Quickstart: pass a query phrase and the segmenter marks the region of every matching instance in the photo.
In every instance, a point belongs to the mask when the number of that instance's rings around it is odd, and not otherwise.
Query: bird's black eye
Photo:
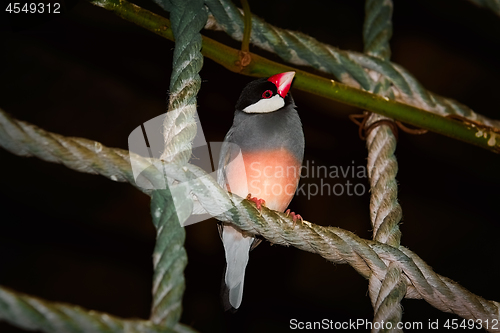
[[[267,90],[262,94],[262,98],[267,99],[271,97],[272,97],[273,94],[271,90]]]

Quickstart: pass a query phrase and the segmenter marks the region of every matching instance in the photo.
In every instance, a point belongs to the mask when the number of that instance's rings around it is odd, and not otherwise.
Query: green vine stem
[[[500,153],[500,129],[488,127],[481,127],[471,122],[465,122],[445,117],[359,89],[285,65],[278,63],[252,53],[252,61],[248,66],[241,68],[235,64],[239,61],[239,51],[202,35],[203,41],[202,54],[234,72],[256,77],[263,77],[270,76],[278,72],[291,71],[296,71],[294,88],[298,89],[395,119],[413,126],[425,129],[487,149],[496,153]],[[114,12],[119,16],[170,40],[174,39],[169,20],[123,0],[89,0],[94,4]]]
[[[251,34],[252,24],[252,19],[251,14],[250,7],[247,0],[241,0],[242,8],[243,6],[244,16],[244,34],[242,42],[242,46],[241,51],[245,52],[249,52],[249,47]]]

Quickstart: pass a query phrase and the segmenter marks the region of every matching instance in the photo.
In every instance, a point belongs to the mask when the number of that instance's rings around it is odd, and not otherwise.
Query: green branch
[[[229,70],[246,75],[257,77],[263,77],[270,76],[278,72],[291,71],[296,71],[294,88],[389,117],[402,122],[456,139],[476,145],[500,154],[500,129],[484,128],[473,123],[460,121],[441,116],[418,108],[342,84],[338,82],[269,60],[256,54],[252,54],[252,62],[242,69],[235,64],[239,61],[238,50],[234,49],[207,37],[203,36],[203,46],[202,51],[203,55],[222,65]],[[123,0],[89,0],[94,4],[114,12],[121,17],[153,32],[169,40],[174,40],[169,20]]]
[[[252,18],[250,8],[247,0],[241,0],[241,2],[244,12],[244,35],[243,37],[241,51],[245,52],[249,52],[249,47],[251,34],[252,24]]]

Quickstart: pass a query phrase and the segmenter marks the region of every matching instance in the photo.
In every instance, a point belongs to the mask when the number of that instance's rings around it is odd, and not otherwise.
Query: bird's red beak
[[[278,93],[279,93],[284,99],[287,94],[289,90],[295,74],[294,70],[289,72],[286,72],[278,74],[271,76],[268,80],[276,85]]]

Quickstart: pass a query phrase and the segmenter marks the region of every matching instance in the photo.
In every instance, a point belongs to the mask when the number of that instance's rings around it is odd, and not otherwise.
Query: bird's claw
[[[263,205],[264,207],[265,205],[265,201],[264,199],[260,199],[255,197],[252,197],[250,193],[249,193],[246,198],[246,199],[254,202],[256,206],[257,210],[261,211]]]
[[[303,222],[303,219],[301,215],[300,214],[296,214],[289,209],[287,209],[285,213],[287,217],[291,216],[293,220],[293,227],[297,226],[296,225],[297,220],[301,220],[299,221]]]

